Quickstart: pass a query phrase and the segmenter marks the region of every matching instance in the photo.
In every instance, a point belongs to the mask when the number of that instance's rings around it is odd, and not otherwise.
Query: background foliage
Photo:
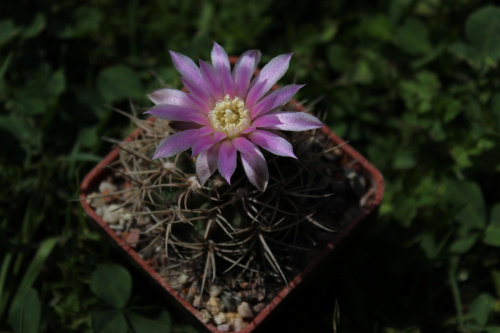
[[[334,309],[340,309],[339,332],[500,332],[500,74],[500,8],[481,0],[315,1],[261,1],[257,2],[173,0],[169,1],[110,0],[74,1],[17,0],[0,2],[0,253],[0,330],[11,332],[196,332],[167,304],[90,228],[77,200],[80,180],[111,147],[102,137],[125,137],[131,128],[126,119],[103,105],[130,110],[130,100],[139,112],[151,105],[143,95],[166,83],[178,87],[180,82],[168,56],[169,49],[207,60],[214,39],[233,56],[253,47],[264,51],[263,64],[275,55],[293,51],[292,65],[283,82],[307,83],[298,98],[316,102],[316,110],[326,115],[326,123],[369,158],[384,174],[387,190],[378,218],[363,235],[350,238],[350,251],[333,266],[333,283],[311,291],[298,308],[301,313],[288,331],[332,332]],[[106,288],[113,284],[119,296]]]

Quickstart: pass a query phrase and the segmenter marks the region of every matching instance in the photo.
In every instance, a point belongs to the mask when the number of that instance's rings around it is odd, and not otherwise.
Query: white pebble
[[[210,295],[210,297],[218,297],[221,293],[221,288],[219,286],[215,285],[211,285],[209,293]]]
[[[120,205],[114,204],[112,204],[108,206],[103,208],[103,215],[102,217],[105,222],[109,224],[116,224],[124,213],[124,209]]]
[[[222,324],[224,325],[219,325],[218,324],[217,329],[224,332],[230,332],[231,330],[231,325],[227,324]]]
[[[220,325],[226,322],[226,317],[224,313],[222,312],[221,312],[213,317],[214,321],[217,325]]]
[[[108,193],[113,193],[117,191],[118,190],[116,186],[114,184],[104,181],[100,183],[99,187],[99,191],[102,193],[108,191]]]
[[[100,197],[101,195],[100,193],[94,192],[87,196],[87,203],[93,207],[94,208],[98,208],[103,207],[106,203],[104,199],[105,198]]]
[[[242,318],[250,318],[254,316],[249,304],[246,302],[242,302],[238,307],[237,309]]]

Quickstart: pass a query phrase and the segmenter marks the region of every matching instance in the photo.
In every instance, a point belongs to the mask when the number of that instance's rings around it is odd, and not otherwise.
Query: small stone
[[[239,331],[246,327],[247,325],[247,323],[242,320],[244,319],[240,318],[235,318],[232,324],[234,331]]]
[[[253,310],[255,313],[260,313],[266,306],[266,304],[262,302],[260,303],[256,303],[258,304],[254,305]]]
[[[131,228],[129,231],[125,232],[122,234],[122,238],[126,243],[128,245],[133,248],[135,248],[136,247],[140,237],[140,229],[138,228]]]
[[[202,321],[205,323],[207,323],[211,320],[212,316],[207,310],[204,309],[200,311],[202,316]]]
[[[88,195],[86,200],[88,204],[94,208],[99,208],[103,207],[106,203],[104,199],[100,196],[102,195],[96,192],[94,192]]]
[[[215,285],[211,285],[209,293],[210,295],[210,297],[218,297],[221,293],[221,288],[219,286]]]
[[[213,317],[215,324],[220,325],[226,322],[226,318],[225,313],[221,312],[220,313],[216,315]]]
[[[120,205],[114,204],[112,204],[108,206],[103,208],[103,215],[102,217],[105,222],[109,224],[116,224],[124,213],[124,209]]]
[[[169,279],[169,282],[172,287],[173,288],[177,290],[181,289],[185,284],[188,280],[189,277],[185,274],[183,273],[181,273],[176,276]],[[198,297],[197,300],[195,295],[195,299],[196,305],[192,304],[196,307],[200,306],[199,305],[199,295],[196,296]]]
[[[252,318],[254,315],[251,308],[250,307],[249,303],[245,302],[242,302],[238,307],[238,313],[240,314],[242,318]]]
[[[118,190],[116,186],[110,182],[104,181],[100,183],[99,187],[99,191],[104,194],[107,194],[116,192]]]
[[[231,330],[231,325],[227,324],[222,324],[224,325],[219,325],[218,324],[217,329],[223,332],[230,332]]]
[[[220,299],[215,297],[210,297],[206,305],[206,309],[213,315],[217,315],[219,313],[224,309],[224,305]]]
[[[198,294],[194,296],[193,302],[193,306],[197,308],[200,307],[205,307],[208,299],[207,295],[203,295],[203,297],[199,297],[201,296]]]
[[[189,277],[186,274],[182,273],[177,277],[177,281],[178,283],[183,285],[184,284],[187,282]]]
[[[103,215],[103,207],[97,207],[95,211],[98,216],[102,217]]]
[[[125,213],[120,219],[120,224],[124,224],[131,221],[132,219],[132,214],[128,213]]]
[[[240,294],[241,299],[251,302],[256,301],[262,301],[265,297],[264,293],[262,291],[254,289],[250,289],[252,290],[243,290],[238,292],[239,296]]]

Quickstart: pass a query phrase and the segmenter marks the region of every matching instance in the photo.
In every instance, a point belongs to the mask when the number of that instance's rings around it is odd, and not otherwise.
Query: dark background
[[[487,1],[470,0],[310,1],[110,1],[24,1],[2,1],[0,5],[0,307],[0,331],[19,333],[19,302],[30,304],[23,313],[33,316],[32,325],[23,327],[23,332],[94,332],[112,332],[154,332],[154,326],[175,332],[195,332],[171,306],[91,228],[77,200],[81,179],[112,147],[105,137],[123,138],[133,129],[126,118],[105,106],[111,106],[130,112],[132,105],[139,113],[151,106],[145,94],[166,84],[180,88],[180,80],[171,62],[168,49],[208,61],[213,40],[222,45],[231,56],[255,47],[263,51],[262,65],[278,54],[294,52],[289,70],[281,82],[306,83],[296,98],[314,104],[315,113],[326,116],[326,123],[380,169],[386,180],[386,194],[378,216],[363,233],[346,239],[346,248],[322,277],[327,281],[309,287],[296,304],[275,318],[275,325],[283,325],[287,332],[334,332],[334,310],[339,310],[338,332],[416,333],[421,332],[500,332],[500,146],[500,9]],[[125,306],[114,312],[128,317],[124,331],[114,326],[105,331],[107,303],[90,287],[92,275],[104,262],[122,265],[121,274],[132,274],[132,293]],[[131,319],[138,313],[149,320],[145,325]]]

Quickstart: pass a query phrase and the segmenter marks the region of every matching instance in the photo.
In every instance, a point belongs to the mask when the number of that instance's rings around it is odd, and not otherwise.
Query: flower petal
[[[298,90],[305,85],[294,85],[288,85],[278,89],[266,96],[261,100],[252,108],[251,113],[251,118],[254,119],[260,115],[260,114],[264,114],[286,103],[296,94]]]
[[[209,126],[210,126],[210,123],[206,116],[207,115],[202,114],[198,112],[196,112],[187,116],[187,119],[191,121],[202,125]]]
[[[188,96],[188,97],[196,107],[206,114],[208,114],[211,109],[211,105],[207,100],[203,100],[196,96],[190,93],[186,95]]]
[[[269,113],[258,118],[252,123],[254,126],[268,129],[272,129],[290,131],[303,131],[323,127],[324,125],[318,118],[308,113],[303,112],[291,111],[284,111],[282,112]]]
[[[218,159],[218,169],[224,179],[230,184],[230,179],[236,168],[237,159],[236,161],[237,153],[236,149],[230,140],[225,140],[221,142]]]
[[[254,143],[243,137],[239,137],[232,140],[233,145],[240,153],[242,163],[246,174],[250,182],[256,187],[262,191],[266,190],[269,178],[269,173],[266,161],[261,151]]]
[[[254,150],[255,149],[253,149],[255,145],[250,141],[244,137],[237,137],[232,140],[232,142],[235,148],[242,153],[252,154]]]
[[[254,145],[254,152],[249,154],[247,153],[240,153],[242,164],[244,168],[246,174],[250,182],[261,191],[265,191],[268,184],[269,178],[269,173],[266,161],[262,153],[259,148]]]
[[[158,118],[166,120],[189,121],[191,121],[190,115],[197,114],[199,113],[195,108],[178,105],[159,104],[144,113],[150,114]]]
[[[169,157],[173,156],[190,148],[198,138],[198,129],[191,129],[171,135],[162,140],[158,146],[154,154],[153,159],[165,157]]]
[[[258,129],[246,135],[252,142],[276,155],[283,156],[287,156],[297,158],[293,153],[293,148],[291,144],[284,138],[278,135],[265,130],[260,130]]]
[[[171,55],[173,62],[174,66],[181,75],[182,77],[191,81],[197,85],[203,87],[206,85],[202,77],[200,70],[196,65],[194,61],[187,56],[173,51],[169,51]]]
[[[215,132],[214,135],[216,142],[218,142],[226,138],[227,136],[227,134],[222,132]]]
[[[199,154],[196,160],[196,172],[199,183],[203,186],[210,176],[214,173],[217,168],[219,149],[221,144],[216,144],[209,149],[204,151]]]
[[[249,91],[247,95],[246,102],[245,100],[247,107],[251,110],[252,110],[255,104],[256,103],[257,103],[260,98],[267,90],[265,90],[267,81],[265,80],[258,83],[254,86],[254,89]]]
[[[250,50],[243,53],[238,59],[234,67],[233,72],[233,76],[235,84],[235,95],[245,99],[246,97],[251,78],[255,70],[260,59],[261,53],[257,50]]]
[[[193,103],[186,93],[179,90],[165,88],[163,89],[158,89],[147,95],[147,96],[153,103],[158,104],[183,105],[182,106],[194,107]]]
[[[201,60],[199,62],[202,76],[206,83],[209,90],[211,94],[215,100],[219,100],[223,98],[223,91],[219,79],[213,66]]]
[[[256,119],[252,122],[252,126],[256,128],[269,128],[273,126],[282,124],[282,123],[278,117],[273,114],[273,115],[266,114],[266,115],[261,116]]]
[[[213,104],[213,99],[209,92],[204,84],[203,86],[196,84],[196,82],[195,82],[183,77],[180,78],[186,88],[193,96],[194,97],[200,100],[203,104]]]
[[[267,64],[263,67],[261,71],[253,81],[249,91],[249,95],[255,91],[259,83],[266,81],[264,88],[262,92],[257,95],[257,100],[261,98],[285,73],[289,67],[289,63],[292,53],[280,55],[274,58]]]
[[[214,42],[214,45],[211,54],[212,63],[216,71],[219,76],[221,82],[224,95],[229,94],[231,98],[234,97],[234,81],[231,75],[229,58],[225,50],[218,44]]]
[[[247,134],[252,132],[256,130],[256,127],[252,125],[243,130],[240,134]]]
[[[198,134],[198,136],[203,136],[208,135],[214,133],[214,132],[213,128],[209,126],[204,126],[206,127],[201,128]]]
[[[192,156],[195,156],[204,151],[205,151],[210,148],[216,143],[213,135],[208,135],[206,136],[201,137],[193,144],[192,149]]]

